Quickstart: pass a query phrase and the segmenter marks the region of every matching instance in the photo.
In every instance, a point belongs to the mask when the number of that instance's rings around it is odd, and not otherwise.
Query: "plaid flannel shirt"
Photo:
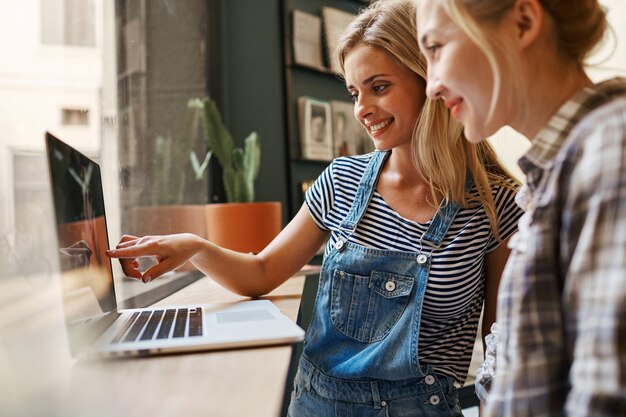
[[[582,416],[591,417],[626,416],[626,78],[616,78],[584,89],[563,105],[534,140],[532,146],[518,162],[528,179],[518,195],[520,203],[526,211],[520,220],[518,233],[510,238],[511,254],[500,285],[497,316],[499,334],[495,375],[487,403],[487,416],[525,417],[530,416]]]

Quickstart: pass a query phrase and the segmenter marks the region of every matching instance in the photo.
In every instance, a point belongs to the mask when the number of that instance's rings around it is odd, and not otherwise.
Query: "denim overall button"
[[[335,245],[335,248],[340,251],[343,249],[344,245],[344,241],[342,240],[338,240]]]
[[[394,291],[396,287],[396,285],[394,281],[387,281],[385,284],[385,289],[390,292]]]
[[[416,259],[418,263],[418,264],[422,265],[426,263],[428,258],[427,257],[425,254],[419,254]]]
[[[427,385],[432,385],[435,381],[435,377],[431,375],[426,375],[424,380]]]
[[[387,403],[384,399],[382,402],[381,400],[381,405],[382,407],[386,407],[387,405]]]
[[[435,395],[432,395],[429,400],[431,404],[435,406],[439,404],[440,400],[439,396]]]

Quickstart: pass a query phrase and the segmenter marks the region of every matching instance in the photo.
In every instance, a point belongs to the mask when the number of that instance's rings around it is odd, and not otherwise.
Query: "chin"
[[[479,133],[477,130],[466,127],[463,130],[463,135],[466,140],[471,143],[475,144],[480,142],[486,138],[487,136]]]
[[[477,122],[473,121],[467,121],[467,123],[463,123],[463,134],[466,140],[473,144],[479,143],[495,133],[497,130],[491,124],[487,125],[481,121],[483,121],[482,119]]]
[[[392,148],[384,143],[384,142],[376,140],[373,140],[373,143],[375,150],[379,151],[383,151],[391,149]]]

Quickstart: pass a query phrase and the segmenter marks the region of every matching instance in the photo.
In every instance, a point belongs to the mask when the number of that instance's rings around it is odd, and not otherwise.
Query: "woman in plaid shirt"
[[[585,72],[585,60],[605,35],[608,26],[605,11],[597,0],[421,0],[418,12],[418,40],[429,64],[427,93],[431,99],[442,99],[454,117],[463,123],[468,141],[479,142],[507,124],[533,141],[530,149],[518,162],[528,178],[516,201],[526,212],[520,220],[518,233],[508,242],[512,252],[500,285],[497,314],[498,334],[495,373],[487,404],[487,416],[626,416],[626,79],[620,77],[594,84]]]

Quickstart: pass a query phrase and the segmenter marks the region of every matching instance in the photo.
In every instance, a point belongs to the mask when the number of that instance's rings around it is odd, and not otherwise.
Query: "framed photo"
[[[293,19],[292,39],[294,56],[294,62],[298,64],[317,69],[321,71],[328,71],[323,63],[322,52],[321,17],[298,10],[294,10],[292,15]]]
[[[298,99],[298,103],[300,119],[301,145],[301,159],[327,161],[331,161],[334,156],[334,152],[332,132],[331,107],[328,101],[305,96]]]
[[[335,54],[339,39],[344,30],[356,17],[355,15],[339,9],[325,6],[321,11],[325,44],[326,55],[329,69],[334,73],[337,74],[341,72],[338,58]]]
[[[356,119],[354,115],[354,103],[346,101],[336,100],[331,100],[331,109],[333,124],[333,129],[334,151],[335,157],[362,154],[369,152],[369,149],[373,147],[371,139],[361,124]]]

